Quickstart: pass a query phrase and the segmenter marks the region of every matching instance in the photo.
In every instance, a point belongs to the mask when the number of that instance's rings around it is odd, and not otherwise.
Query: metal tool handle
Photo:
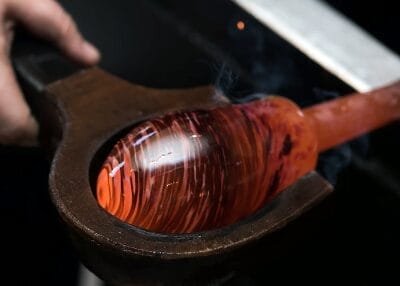
[[[14,46],[12,52],[12,59],[19,81],[28,92],[27,97],[31,96],[31,93],[39,93],[43,91],[47,85],[58,80],[66,77],[80,70],[82,68],[63,57],[51,44],[50,44],[35,38],[27,33],[23,30],[18,30]]]
[[[282,37],[296,47],[313,60],[360,92],[365,92],[394,82],[400,79],[400,57],[371,36],[355,24],[323,2],[315,0],[232,0]]]
[[[39,139],[43,148],[48,151],[50,159],[62,135],[60,126],[62,125],[62,117],[59,113],[56,107],[56,101],[50,98],[45,92],[48,86],[52,83],[67,77],[81,70],[82,68],[63,57],[51,44],[38,40],[22,30],[18,30],[16,34],[16,38],[11,57],[20,84],[23,89],[24,95],[40,125]]]

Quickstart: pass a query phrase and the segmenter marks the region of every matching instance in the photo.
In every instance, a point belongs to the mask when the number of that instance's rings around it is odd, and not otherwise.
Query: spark
[[[237,29],[242,31],[243,30],[244,30],[246,26],[244,22],[240,20],[240,22],[239,20],[236,24]]]

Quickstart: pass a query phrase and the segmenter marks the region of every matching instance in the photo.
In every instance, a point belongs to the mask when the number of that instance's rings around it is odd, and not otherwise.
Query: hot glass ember
[[[97,199],[101,207],[111,214],[128,223],[150,231],[162,233],[189,233],[212,229],[232,224],[256,212],[279,193],[309,171],[314,170],[319,150],[324,150],[398,118],[400,113],[399,86],[384,89],[365,95],[358,94],[308,108],[303,111],[290,101],[280,97],[273,97],[245,104],[176,113],[149,120],[135,127],[115,145],[102,167],[97,180]]]

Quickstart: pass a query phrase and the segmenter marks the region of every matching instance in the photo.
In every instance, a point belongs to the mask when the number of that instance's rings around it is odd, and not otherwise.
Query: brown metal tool
[[[219,229],[200,233],[184,235],[161,235],[148,232],[122,222],[109,214],[99,207],[94,194],[96,177],[106,154],[114,142],[113,138],[121,134],[127,127],[151,117],[175,110],[223,105],[228,101],[221,93],[211,86],[188,89],[160,90],[132,84],[118,78],[98,68],[78,71],[65,66],[58,57],[33,56],[18,58],[16,66],[30,96],[31,105],[37,110],[37,115],[41,123],[43,145],[53,154],[49,181],[52,200],[69,230],[83,262],[93,271],[107,282],[118,285],[129,285],[135,283],[151,282],[178,283],[208,273],[215,273],[215,265],[224,265],[224,270],[229,272],[232,264],[246,263],[246,259],[253,259],[266,255],[254,246],[268,239],[269,234],[283,227],[315,205],[332,192],[332,187],[315,172],[308,174],[275,199],[270,205],[249,218],[233,225]],[[50,66],[59,72],[50,73],[45,69]]]

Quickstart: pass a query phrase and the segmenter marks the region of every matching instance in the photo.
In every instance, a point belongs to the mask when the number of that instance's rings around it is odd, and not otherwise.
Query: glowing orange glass
[[[117,143],[104,163],[98,177],[96,194],[100,206],[113,215],[128,223],[151,231],[165,233],[189,233],[217,228],[231,224],[254,213],[283,190],[305,174],[315,168],[318,153],[400,118],[400,85],[393,86],[366,94],[355,94],[317,105],[302,110],[289,100],[281,97],[272,97],[249,103],[205,110],[180,112],[149,120],[135,127]]]

